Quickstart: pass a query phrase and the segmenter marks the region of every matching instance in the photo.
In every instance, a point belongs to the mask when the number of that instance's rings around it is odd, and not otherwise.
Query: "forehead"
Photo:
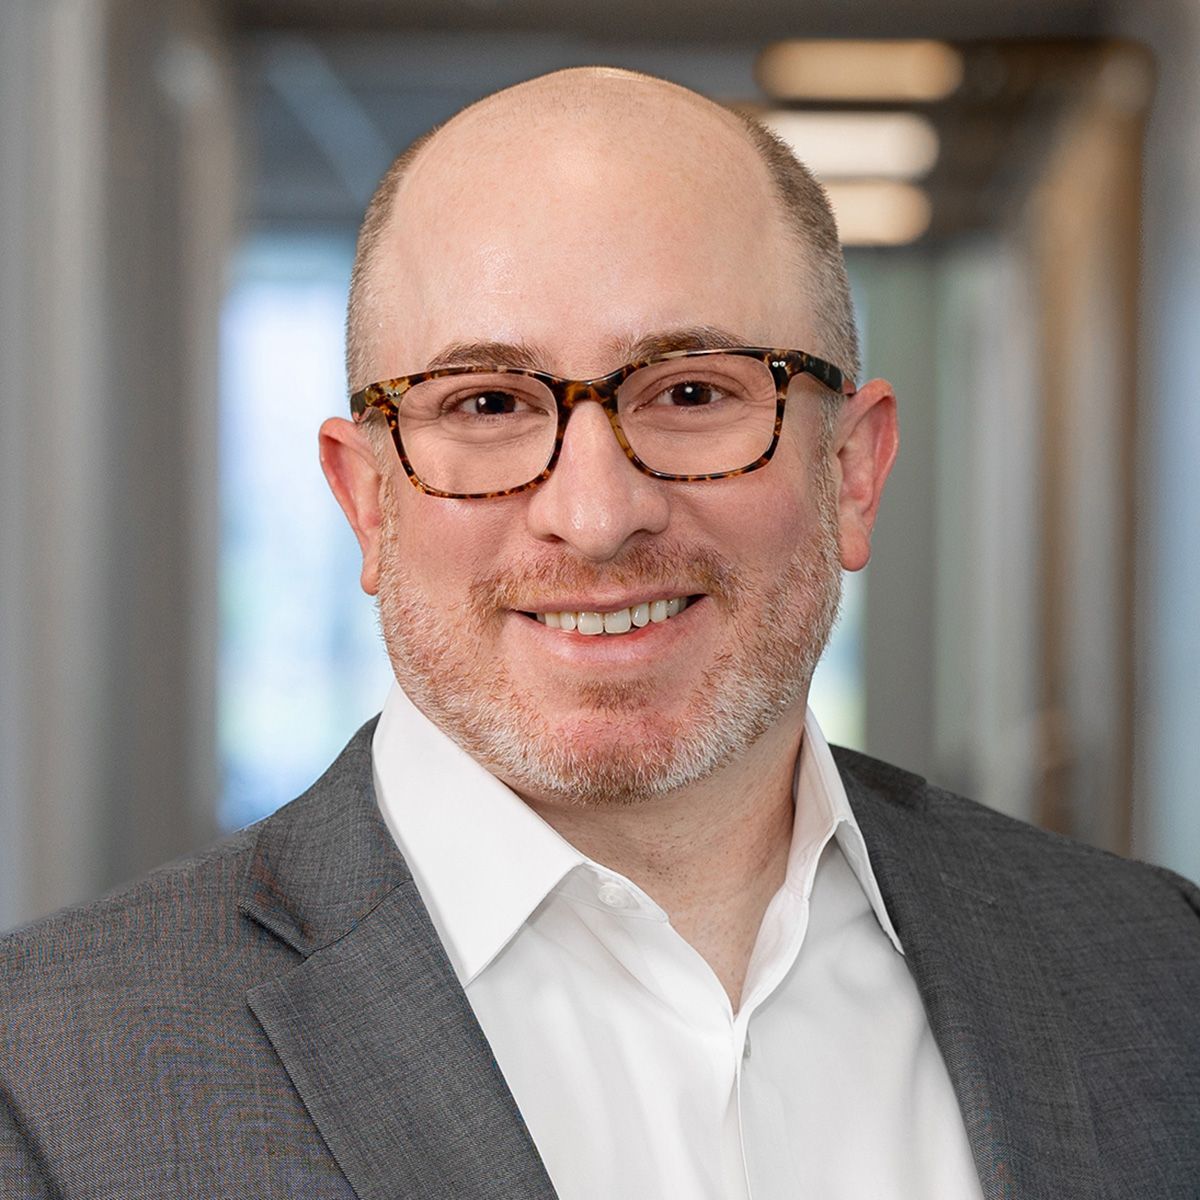
[[[598,374],[615,366],[614,349],[666,329],[707,325],[731,331],[750,343],[804,346],[808,326],[797,269],[798,254],[763,163],[734,119],[704,100],[666,84],[604,87],[582,96],[569,92],[503,94],[452,121],[418,156],[399,188],[372,265],[373,365],[380,375],[419,370],[451,343],[487,341],[523,343],[545,347],[547,369],[574,375]]]

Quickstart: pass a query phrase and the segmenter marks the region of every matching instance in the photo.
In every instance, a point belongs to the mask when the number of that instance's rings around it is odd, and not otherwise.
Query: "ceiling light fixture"
[[[945,98],[958,88],[963,79],[963,60],[960,51],[945,43],[927,40],[801,40],[777,42],[763,49],[756,65],[756,77],[762,89],[776,100],[807,100],[928,102]]]
[[[924,190],[912,184],[892,181],[834,181],[825,185],[835,216],[841,241],[847,246],[895,246],[910,243],[921,237],[929,227],[932,215],[931,201]]]
[[[939,151],[938,136],[931,122],[918,114],[898,112],[857,113],[775,110],[761,114],[760,119],[787,143],[801,160],[819,177],[826,179],[863,178],[917,180],[926,176],[936,163]]]

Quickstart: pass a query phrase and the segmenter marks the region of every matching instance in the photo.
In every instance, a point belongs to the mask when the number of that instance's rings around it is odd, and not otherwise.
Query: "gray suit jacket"
[[[374,803],[368,725],[306,796],[196,859],[162,869],[123,893],[12,935],[0,945],[0,1196],[50,1198],[281,1197],[450,1200],[550,1200],[554,1193],[531,1139]],[[986,1197],[1036,1200],[1176,1200],[1200,1196],[1200,894],[1175,876],[1040,833],[926,785],[922,780],[859,755],[838,752],[839,767],[959,1100]]]

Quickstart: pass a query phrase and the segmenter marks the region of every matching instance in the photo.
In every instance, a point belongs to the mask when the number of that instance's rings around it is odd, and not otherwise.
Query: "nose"
[[[668,483],[645,475],[631,463],[618,442],[606,413],[596,401],[580,402],[570,416],[559,458],[551,476],[531,493],[527,514],[530,532],[539,539],[564,542],[590,561],[605,562],[615,558],[630,540],[640,535],[663,532],[669,519]]]

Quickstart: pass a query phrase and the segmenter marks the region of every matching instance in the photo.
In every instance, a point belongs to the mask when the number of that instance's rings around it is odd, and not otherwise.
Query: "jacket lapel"
[[[241,906],[243,913],[289,944],[302,958],[292,970],[249,991],[247,999],[331,1152],[361,1200],[420,1196],[424,1200],[553,1200],[554,1192],[523,1121],[434,930],[413,881],[375,806],[370,751],[373,723],[362,730],[312,791],[264,822]]]
[[[839,750],[838,760],[886,905],[896,927],[957,1096],[987,1200],[1088,1200],[1102,1193],[1091,1115],[1069,1038],[1070,1018],[1048,972],[1038,963],[1036,931],[1030,923],[1020,882],[1004,869],[1006,849],[994,832],[1006,824],[1003,818],[931,790],[919,778]]]

